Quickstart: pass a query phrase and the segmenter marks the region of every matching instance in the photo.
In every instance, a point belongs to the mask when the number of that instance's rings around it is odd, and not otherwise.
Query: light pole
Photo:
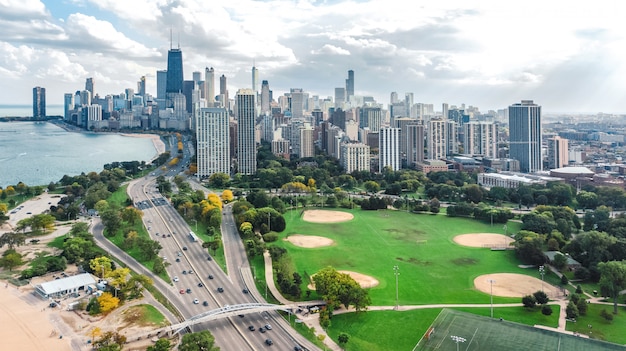
[[[457,347],[457,351],[459,351],[459,343],[463,343],[467,340],[465,338],[458,336],[453,336],[455,335],[451,336],[451,339],[455,342]]]
[[[396,264],[393,268],[396,282],[396,305],[395,309],[398,310],[399,308],[398,282],[399,270],[399,268]]]
[[[490,284],[490,298],[491,314],[491,318],[493,318],[493,283],[497,282],[496,281],[492,279],[489,279],[488,281]]]
[[[196,219],[192,219],[195,223],[195,230],[197,233],[198,227],[198,223]]]
[[[544,279],[545,269],[544,265],[540,265],[542,266],[539,266],[539,272],[541,276],[542,283],[541,284],[541,290],[543,293],[543,283]]]

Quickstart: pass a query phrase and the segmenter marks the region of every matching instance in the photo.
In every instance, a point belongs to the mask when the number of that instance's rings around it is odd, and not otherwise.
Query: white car
[[[199,301],[196,297],[193,301],[194,304],[199,304]]]
[[[178,282],[179,281],[179,277],[178,276],[174,276],[173,279],[174,282]]]

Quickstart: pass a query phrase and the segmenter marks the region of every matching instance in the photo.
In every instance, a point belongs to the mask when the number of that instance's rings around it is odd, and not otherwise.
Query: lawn
[[[275,245],[287,248],[300,274],[306,277],[329,265],[339,270],[350,270],[375,277],[381,284],[369,290],[373,305],[395,305],[395,279],[393,267],[399,266],[399,303],[408,305],[438,303],[489,303],[489,296],[474,289],[472,280],[479,275],[490,273],[517,273],[538,276],[538,271],[518,268],[519,262],[512,251],[493,251],[483,248],[472,248],[460,246],[452,242],[455,235],[467,233],[503,233],[502,225],[492,225],[469,219],[447,217],[442,215],[414,214],[391,210],[375,211],[347,210],[355,215],[354,221],[330,224],[318,224],[302,221],[299,210],[286,214],[287,228],[281,235],[281,239],[292,234],[318,235],[330,238],[336,242],[333,246],[311,249],[297,247],[280,239]],[[495,302],[519,302],[519,299],[493,297]],[[508,227],[509,233],[519,230],[519,223],[509,222]],[[310,298],[319,298],[313,293]]]
[[[618,313],[611,322],[605,320],[600,314],[603,309],[612,314],[613,310],[613,305],[595,304],[589,304],[586,315],[577,317],[576,322],[567,322],[566,330],[577,332],[588,335],[593,338],[620,344],[626,344],[626,333],[624,333],[624,327],[626,324],[626,308],[622,307],[618,307]]]
[[[130,307],[123,313],[125,321],[143,326],[154,326],[161,327],[167,325],[168,323],[167,319],[154,306],[146,304],[143,304]]]

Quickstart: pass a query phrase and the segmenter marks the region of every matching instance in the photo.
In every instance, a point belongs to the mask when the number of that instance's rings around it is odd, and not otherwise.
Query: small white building
[[[88,273],[81,274],[53,280],[49,282],[45,282],[35,286],[35,294],[45,299],[58,297],[74,293],[77,293],[82,290],[87,292],[91,290],[96,290],[96,281],[92,275]]]

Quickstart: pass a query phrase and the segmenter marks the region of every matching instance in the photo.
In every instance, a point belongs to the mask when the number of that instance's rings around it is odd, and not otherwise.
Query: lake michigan
[[[42,185],[47,185],[51,182],[57,182],[65,175],[73,176],[93,171],[99,173],[105,164],[117,161],[149,161],[159,154],[151,139],[130,137],[117,134],[102,134],[71,132],[51,123],[39,122],[0,122],[0,186],[5,188],[9,185],[14,185],[21,181],[29,186]]]

